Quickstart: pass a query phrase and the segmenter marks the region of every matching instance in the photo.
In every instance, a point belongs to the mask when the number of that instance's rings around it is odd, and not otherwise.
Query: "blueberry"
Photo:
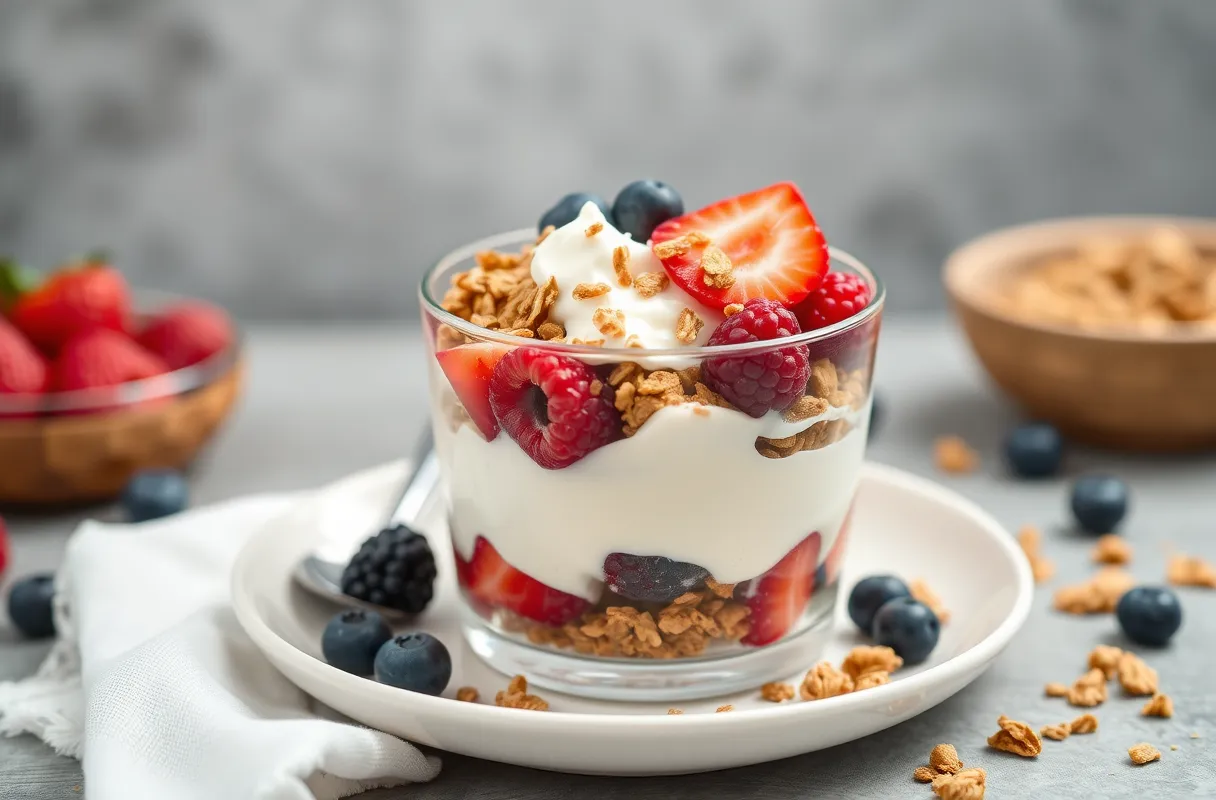
[[[339,669],[357,675],[366,676],[373,674],[375,657],[381,646],[393,636],[391,630],[379,614],[371,610],[353,609],[339,613],[330,620],[322,635],[322,652],[327,663]]]
[[[439,640],[428,634],[419,632],[391,638],[382,645],[376,655],[374,665],[375,676],[381,683],[425,694],[440,695],[450,680],[452,669],[451,659],[447,649]]]
[[[188,504],[189,489],[185,478],[178,471],[163,469],[154,469],[136,473],[130,480],[122,492],[120,502],[131,522],[142,522],[168,516],[182,511]]]
[[[605,580],[610,590],[632,601],[664,603],[669,602],[686,593],[700,587],[709,574],[706,569],[697,565],[658,556],[642,556],[620,553],[612,553],[605,559],[604,568]]]
[[[1006,459],[1012,472],[1016,475],[1027,478],[1039,478],[1054,475],[1059,470],[1063,455],[1063,440],[1058,430],[1048,423],[1027,423],[1015,427],[1007,436],[1004,447]]]
[[[566,195],[544,214],[539,221],[538,230],[542,231],[549,226],[559,228],[571,222],[577,218],[583,206],[588,202],[594,202],[599,208],[609,223],[613,224],[614,218],[606,202],[600,196],[588,193],[577,192]]]
[[[853,587],[848,600],[848,612],[851,619],[864,633],[869,634],[872,628],[875,615],[884,604],[893,599],[910,596],[910,592],[903,580],[891,575],[876,575],[864,578]]]
[[[683,215],[684,207],[682,198],[670,185],[654,180],[638,180],[627,185],[618,194],[611,209],[618,229],[631,234],[634,241],[644,243],[649,240],[655,228],[664,221]]]
[[[1127,637],[1139,644],[1158,647],[1165,646],[1182,623],[1182,608],[1176,595],[1169,589],[1161,587],[1141,586],[1127,591],[1118,601],[1116,612],[1119,623]]]
[[[32,639],[47,638],[55,634],[52,604],[54,593],[54,579],[51,573],[41,573],[25,577],[15,582],[10,589],[8,600],[8,613],[13,624],[25,636]]]
[[[874,618],[871,636],[877,644],[891,647],[908,664],[916,664],[925,660],[937,644],[940,632],[940,623],[934,612],[922,603],[909,597],[891,599],[880,608]]]
[[[1113,531],[1126,514],[1129,502],[1129,489],[1123,481],[1115,477],[1103,475],[1089,475],[1078,478],[1073,486],[1071,496],[1071,509],[1080,528],[1091,533],[1104,534]]]

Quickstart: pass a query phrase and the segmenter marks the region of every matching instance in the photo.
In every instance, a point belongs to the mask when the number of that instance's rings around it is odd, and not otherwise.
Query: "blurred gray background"
[[[1212,0],[846,0],[749,2],[384,0],[0,0],[0,248],[40,267],[98,244],[110,247],[136,284],[187,291],[222,301],[244,319],[414,317],[414,284],[423,268],[450,247],[492,231],[532,224],[557,197],[570,190],[614,191],[634,177],[658,177],[677,185],[691,206],[789,177],[800,183],[832,242],[856,253],[888,278],[894,309],[935,309],[943,303],[935,271],[952,246],[990,228],[1052,215],[1100,212],[1173,212],[1216,216],[1216,2]]]

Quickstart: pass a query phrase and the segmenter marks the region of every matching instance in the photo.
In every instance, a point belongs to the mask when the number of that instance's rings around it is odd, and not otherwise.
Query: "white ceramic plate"
[[[442,526],[428,526],[441,574],[435,602],[417,623],[449,645],[455,670],[445,697],[432,697],[396,689],[331,668],[320,658],[320,632],[338,608],[297,588],[290,576],[295,561],[314,546],[348,547],[372,528],[403,473],[399,466],[357,476],[313,495],[286,517],[256,535],[240,555],[233,573],[233,604],[241,624],[276,667],[308,694],[355,720],[415,742],[463,754],[530,767],[587,774],[652,775],[707,771],[768,761],[838,745],[885,729],[941,703],[979,676],[1015,635],[1029,612],[1033,586],[1026,561],[1006,531],[980,508],[938,485],[888,467],[867,464],[856,507],[842,586],[849,587],[860,576],[880,572],[925,578],[954,613],[934,653],[926,664],[898,671],[891,684],[822,701],[773,704],[761,700],[757,691],[680,704],[684,715],[666,715],[667,704],[631,704],[589,700],[538,690],[552,705],[548,714],[492,706],[494,692],[506,686],[507,678],[482,664],[463,642],[459,627],[449,548]],[[862,642],[840,608],[827,657],[838,662],[849,649]],[[453,701],[456,688],[474,685],[483,699],[477,704]],[[714,713],[717,706],[733,703],[732,713]]]

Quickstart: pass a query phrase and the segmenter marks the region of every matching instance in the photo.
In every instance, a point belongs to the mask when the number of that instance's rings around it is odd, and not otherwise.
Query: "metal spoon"
[[[314,594],[343,605],[365,608],[376,611],[388,619],[408,616],[399,610],[359,600],[343,593],[341,587],[341,577],[349,558],[367,537],[352,540],[348,553],[336,555],[328,550],[323,554],[314,550],[298,562],[293,575],[298,584]],[[410,463],[410,472],[399,495],[395,497],[391,507],[387,510],[384,527],[391,527],[399,523],[411,528],[415,526],[438,482],[438,468],[433,447],[433,440],[429,426],[420,438]],[[377,531],[370,531],[367,536],[373,535]]]

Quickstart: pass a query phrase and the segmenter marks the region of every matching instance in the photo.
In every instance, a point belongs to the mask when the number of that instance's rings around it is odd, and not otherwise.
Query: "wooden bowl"
[[[1110,448],[1143,451],[1205,450],[1216,447],[1216,332],[1209,326],[1179,324],[1161,333],[1127,329],[1097,331],[1020,319],[999,306],[996,297],[1015,275],[1045,258],[1074,251],[1080,242],[1096,237],[1137,237],[1162,226],[1173,226],[1192,238],[1202,250],[1216,254],[1216,220],[1168,217],[1095,217],[1053,220],[994,232],[968,243],[951,255],[944,267],[943,278],[955,310],[973,350],[993,380],[1034,417],[1054,423],[1071,438]]]

